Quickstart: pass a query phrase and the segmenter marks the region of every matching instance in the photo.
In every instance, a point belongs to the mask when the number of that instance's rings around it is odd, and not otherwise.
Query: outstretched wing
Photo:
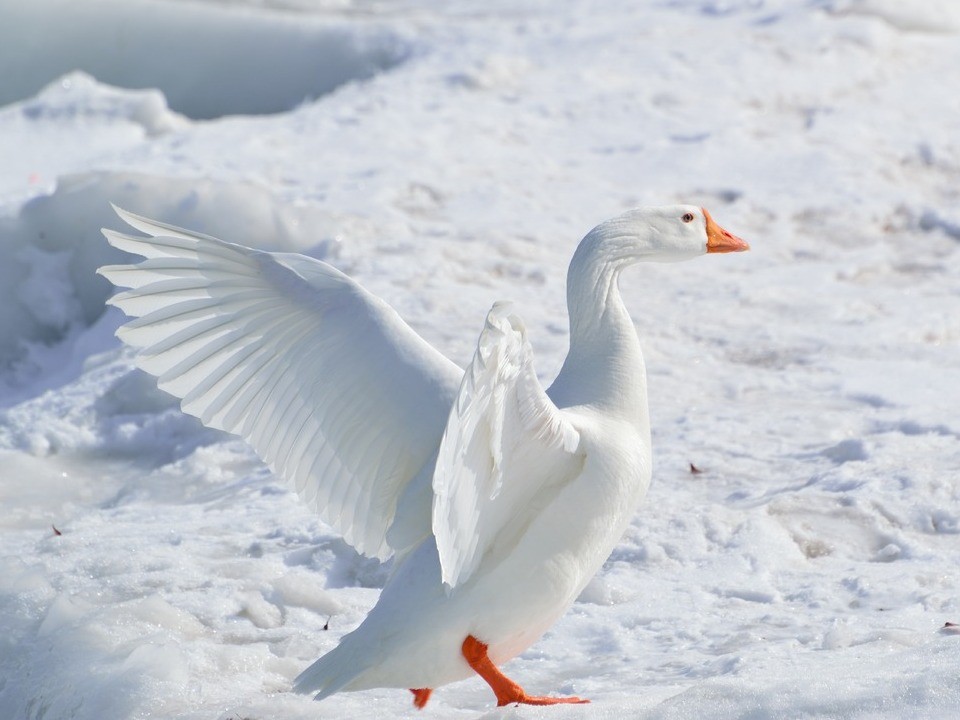
[[[522,321],[510,311],[509,303],[498,303],[489,311],[473,361],[464,376],[441,443],[433,481],[434,499],[432,525],[438,548],[443,580],[451,589],[467,580],[487,553],[509,552],[532,518],[571,479],[581,471],[583,459],[578,455],[579,433],[546,395],[535,374],[530,347]]]
[[[151,237],[136,237],[103,230],[111,245],[147,258],[138,264],[101,267],[98,272],[118,286],[129,288],[109,301],[134,319],[116,332],[124,342],[140,349],[137,365],[159,378],[158,387],[182,399],[181,408],[208,426],[232,432],[246,439],[273,471],[294,486],[301,497],[360,552],[383,559],[392,554],[385,537],[401,491],[436,449],[462,373],[460,369],[430,346],[386,304],[332,266],[300,255],[262,252],[142,218],[117,209],[120,218]]]

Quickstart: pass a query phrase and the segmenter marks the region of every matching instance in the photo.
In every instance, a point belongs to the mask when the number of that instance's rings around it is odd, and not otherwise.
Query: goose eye
[[[694,220],[694,216],[693,214],[688,212],[683,215],[681,219],[684,223],[688,223],[693,221]]]

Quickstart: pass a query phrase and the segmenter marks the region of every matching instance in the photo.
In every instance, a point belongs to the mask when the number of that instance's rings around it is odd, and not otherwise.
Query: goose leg
[[[414,695],[413,704],[419,709],[423,709],[427,703],[432,693],[432,688],[421,688],[415,689],[411,688],[410,691]]]
[[[495,693],[498,707],[513,703],[536,705],[548,705],[566,703],[589,703],[589,701],[576,697],[561,697],[533,696],[527,695],[523,688],[503,674],[493,663],[489,658],[487,652],[488,646],[469,634],[462,644],[462,654],[472,669],[488,683]]]

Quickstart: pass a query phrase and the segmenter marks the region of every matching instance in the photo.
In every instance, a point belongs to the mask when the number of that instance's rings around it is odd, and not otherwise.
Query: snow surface
[[[122,718],[273,719],[404,717],[470,718],[934,718],[960,716],[960,634],[943,625],[960,621],[960,135],[960,5],[942,0],[667,0],[655,3],[304,0],[203,4],[138,0],[0,2],[0,67],[4,75],[0,134],[0,719]],[[306,252],[333,262],[396,307],[421,334],[462,365],[469,359],[486,310],[496,299],[512,298],[527,323],[545,381],[557,371],[565,351],[564,269],[578,240],[591,226],[631,205],[682,202],[704,204],[721,224],[752,242],[752,253],[632,269],[621,284],[647,351],[655,446],[655,482],[626,537],[571,611],[536,645],[506,668],[531,691],[590,696],[592,706],[493,709],[491,692],[477,679],[441,688],[421,714],[396,689],[337,695],[319,704],[287,691],[294,676],[363,619],[388,570],[355,554],[264,469],[246,446],[181,414],[111,337],[122,316],[102,308],[110,288],[92,269],[119,257],[97,234],[101,225],[120,226],[108,203],[250,245]]]

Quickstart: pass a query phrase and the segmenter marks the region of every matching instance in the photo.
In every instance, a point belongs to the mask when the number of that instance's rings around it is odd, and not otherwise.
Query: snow
[[[578,3],[333,0],[234,3],[128,0],[1,2],[0,67],[8,68],[0,110],[0,551],[0,717],[37,719],[406,717],[697,718],[929,718],[960,715],[958,641],[960,551],[960,301],[954,269],[960,259],[960,153],[956,133],[960,14],[954,3],[868,0],[776,0]],[[123,317],[102,305],[111,288],[92,270],[122,257],[99,236],[100,226],[121,227],[108,203],[248,245],[325,257],[393,305],[427,339],[462,365],[470,358],[485,312],[496,299],[512,299],[526,322],[544,380],[556,373],[566,349],[563,273],[574,246],[591,226],[631,205],[682,202],[702,203],[724,227],[752,242],[751,253],[631,269],[621,284],[646,349],[655,445],[654,483],[625,538],[567,616],[506,670],[532,692],[587,695],[591,706],[492,709],[492,693],[476,678],[439,689],[421,714],[395,689],[337,695],[319,704],[287,691],[293,677],[358,623],[373,603],[389,569],[356,555],[265,470],[245,445],[182,414],[111,336]]]

